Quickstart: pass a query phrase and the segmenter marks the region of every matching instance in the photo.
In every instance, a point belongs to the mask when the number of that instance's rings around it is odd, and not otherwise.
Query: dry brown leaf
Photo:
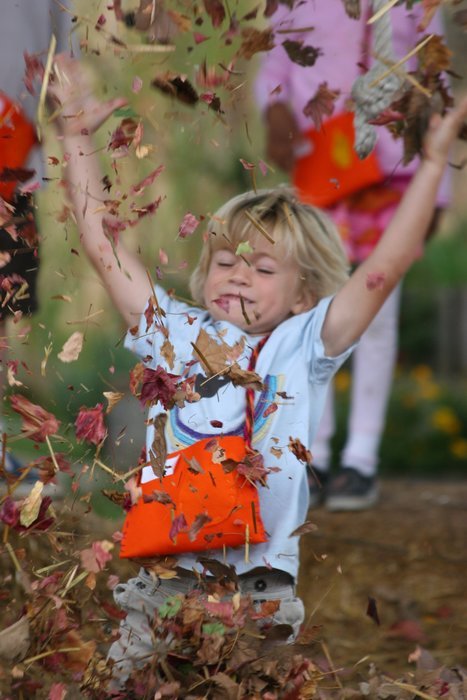
[[[167,419],[167,415],[161,412],[154,420],[154,427],[155,433],[149,456],[152,468],[156,476],[163,479],[167,454],[167,446],[165,436],[165,427]]]
[[[161,347],[160,353],[167,363],[167,364],[172,371],[174,366],[175,354],[174,347],[170,341],[166,339]]]
[[[75,331],[70,337],[64,344],[62,349],[58,355],[58,359],[65,363],[69,363],[77,360],[81,352],[83,344],[83,333],[79,331]]]
[[[310,521],[306,521],[290,533],[289,536],[290,537],[300,536],[308,533],[316,531],[318,529],[317,525]]]
[[[120,392],[108,391],[110,392],[103,392],[104,397],[108,400],[108,405],[106,411],[107,414],[110,413],[113,409],[121,400],[125,395],[124,393]]]
[[[360,19],[361,13],[360,0],[343,0],[344,7],[348,16],[353,19]]]
[[[232,362],[235,362],[244,350],[245,342],[244,337],[232,346],[230,346],[222,340],[219,342],[208,334],[204,329],[201,329],[194,346],[196,358],[199,361],[208,377],[222,372],[226,370]]]
[[[254,28],[249,27],[242,30],[242,43],[239,52],[239,56],[249,60],[257,53],[263,51],[268,51],[274,48],[274,36],[271,29],[267,29],[262,31]]]
[[[340,93],[339,89],[335,91],[328,88],[327,82],[323,82],[319,86],[315,94],[308,102],[303,109],[303,114],[312,119],[317,130],[321,128],[324,117],[333,115],[335,102]]]
[[[228,369],[228,375],[235,386],[240,386],[253,389],[256,391],[262,391],[265,387],[262,378],[256,372],[241,369],[236,363]]]
[[[420,69],[431,75],[435,75],[449,69],[451,65],[451,61],[453,53],[446,45],[442,36],[434,35],[418,53],[418,57]]]

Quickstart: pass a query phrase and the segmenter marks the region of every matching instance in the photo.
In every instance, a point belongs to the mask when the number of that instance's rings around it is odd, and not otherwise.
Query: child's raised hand
[[[126,99],[119,97],[104,101],[99,100],[93,93],[90,80],[86,70],[80,61],[72,59],[65,54],[58,54],[54,60],[53,76],[48,88],[48,97],[53,109],[52,120],[56,122],[61,132],[66,135],[77,135],[84,132],[93,133],[104,123],[114,110],[127,104]]]
[[[434,163],[443,168],[446,166],[450,147],[458,136],[467,118],[467,95],[457,105],[443,117],[439,114],[433,115],[425,138],[424,151],[424,160]]]

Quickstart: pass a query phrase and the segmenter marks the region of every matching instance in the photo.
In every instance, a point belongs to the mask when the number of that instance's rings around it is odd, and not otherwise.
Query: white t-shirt
[[[269,537],[266,543],[249,547],[249,561],[245,562],[245,547],[232,548],[227,551],[227,563],[235,565],[238,575],[258,566],[269,566],[286,571],[295,578],[298,570],[298,537],[288,537],[306,518],[308,503],[308,490],[305,465],[299,461],[288,448],[289,438],[298,438],[305,447],[310,446],[316,433],[324,404],[328,385],[334,374],[351,352],[352,348],[336,358],[326,357],[321,339],[321,329],[331,298],[325,298],[310,311],[291,317],[279,325],[271,334],[258,357],[255,370],[263,379],[266,389],[255,394],[255,419],[253,447],[263,454],[266,467],[280,467],[268,475],[266,487],[259,487],[261,515]],[[197,375],[195,387],[202,396],[201,400],[170,411],[166,432],[168,454],[205,437],[236,434],[242,435],[245,417],[245,389],[234,385],[223,377],[207,380],[191,344],[196,342],[201,329],[231,346],[245,337],[244,351],[237,361],[242,369],[247,369],[251,350],[260,340],[261,336],[250,336],[235,325],[222,321],[214,321],[208,312],[171,299],[160,287],[156,289],[158,304],[165,312],[165,333],[157,326],[158,320],[147,329],[147,319],[142,315],[137,334],[127,334],[125,345],[143,359],[146,366],[154,369],[159,365],[169,373]],[[172,370],[161,355],[161,345],[166,341],[166,331],[175,351],[175,361]],[[189,569],[195,568],[197,553],[179,558],[179,566]],[[149,420],[146,442],[147,449],[152,448],[154,429]],[[158,403],[148,411],[150,420],[163,411]],[[278,409],[264,416],[265,411],[273,401]],[[222,556],[221,550],[213,550],[205,556],[216,557]],[[222,422],[222,428],[214,428],[211,421]]]

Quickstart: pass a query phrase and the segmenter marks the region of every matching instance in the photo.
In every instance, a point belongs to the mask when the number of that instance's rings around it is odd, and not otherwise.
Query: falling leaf
[[[200,222],[194,215],[190,213],[186,213],[179,227],[178,236],[184,239],[192,235],[196,229]]]
[[[186,532],[188,525],[184,515],[181,514],[173,519],[169,533],[169,537],[174,543],[177,536],[180,532]]]
[[[79,412],[75,422],[75,433],[78,440],[84,440],[97,446],[105,439],[107,432],[104,421],[103,412],[103,405],[98,403],[94,408],[89,409],[83,406]]]
[[[255,371],[245,370],[241,369],[237,364],[233,364],[228,370],[228,375],[234,385],[253,389],[256,391],[260,391],[264,390],[264,384],[262,378]]]
[[[160,352],[161,355],[167,363],[170,369],[173,369],[174,365],[175,356],[175,352],[174,347],[171,342],[167,339],[165,339],[161,347]]]
[[[209,335],[204,329],[201,329],[194,346],[195,350],[195,357],[200,363],[208,376],[222,372],[229,368],[230,364],[239,358],[245,347],[245,339],[244,337],[231,347],[223,341],[217,342],[217,340]],[[200,354],[196,353],[197,349]]]
[[[236,255],[241,256],[241,255],[253,253],[254,251],[249,242],[247,241],[241,241],[237,246],[235,253]]]
[[[368,604],[366,613],[379,627],[381,623],[378,612],[377,605],[375,598],[368,596]]]
[[[25,527],[29,527],[37,520],[42,502],[42,493],[44,486],[43,482],[37,481],[34,485],[31,491],[22,504],[20,511],[20,524]]]
[[[174,397],[178,387],[179,375],[172,374],[167,372],[159,365],[155,370],[145,367],[143,373],[141,390],[139,399],[143,406],[154,405],[160,402],[164,409],[168,410],[174,406]]]
[[[278,406],[275,402],[271,402],[266,408],[263,413],[263,417],[265,418],[273,413],[278,410]]]
[[[132,82],[132,92],[136,94],[140,92],[143,86],[143,82],[141,78],[137,76],[134,76]]]
[[[322,51],[318,48],[314,48],[313,46],[304,45],[303,41],[287,40],[281,43],[290,58],[290,60],[299,65],[305,67],[313,66],[320,55],[322,55]]]
[[[107,414],[111,412],[116,405],[124,398],[125,394],[121,392],[108,391],[110,392],[103,392],[104,397],[108,400],[108,405],[106,411]]]
[[[249,27],[242,30],[242,43],[239,52],[239,56],[249,60],[257,53],[263,51],[270,51],[274,46],[274,40],[273,33],[271,29],[260,30]]]
[[[163,478],[165,470],[165,465],[167,457],[167,445],[165,435],[165,427],[167,420],[167,414],[161,413],[155,417],[153,422],[154,428],[154,436],[149,455],[152,468],[155,474],[159,478]]]
[[[40,406],[31,402],[23,396],[19,394],[15,394],[10,397],[11,406],[13,410],[21,415],[23,419],[22,431],[27,434],[28,438],[36,442],[44,442],[48,436],[56,434],[61,423],[55,417],[55,416],[44,409]]]
[[[294,537],[303,535],[311,532],[315,532],[318,528],[316,524],[315,524],[310,521],[306,521],[290,533],[288,537]]]
[[[105,568],[105,564],[112,559],[111,551],[114,547],[113,543],[107,540],[106,540],[92,542],[91,548],[85,549],[80,552],[80,558],[82,567],[89,572],[97,573]]]
[[[156,76],[151,83],[152,86],[167,95],[177,99],[183,103],[192,106],[198,102],[199,98],[198,94],[195,89],[187,79],[183,77],[175,75],[176,76],[165,75],[167,76]]]
[[[288,448],[295,456],[298,460],[306,464],[310,464],[312,461],[312,457],[311,453],[301,442],[298,438],[289,437],[289,441]]]
[[[164,165],[160,165],[148,175],[136,185],[132,186],[130,190],[132,194],[140,195],[144,193],[145,189],[151,185],[152,185],[156,178],[164,171],[165,167]]]
[[[64,344],[62,349],[58,355],[58,359],[65,363],[69,363],[77,360],[81,352],[83,344],[83,333],[79,331],[75,331],[70,337]]]
[[[327,82],[323,82],[319,86],[317,91],[313,97],[309,100],[303,109],[303,114],[312,119],[317,130],[321,128],[323,120],[323,117],[332,115],[334,111],[335,102],[340,93],[340,90],[334,91],[329,89]]]

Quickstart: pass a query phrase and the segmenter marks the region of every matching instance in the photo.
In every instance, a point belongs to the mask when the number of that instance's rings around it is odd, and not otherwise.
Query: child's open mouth
[[[237,294],[224,294],[212,301],[222,309],[227,312],[229,311],[231,303],[241,303],[242,307],[253,304],[253,301],[249,300],[242,296]]]

